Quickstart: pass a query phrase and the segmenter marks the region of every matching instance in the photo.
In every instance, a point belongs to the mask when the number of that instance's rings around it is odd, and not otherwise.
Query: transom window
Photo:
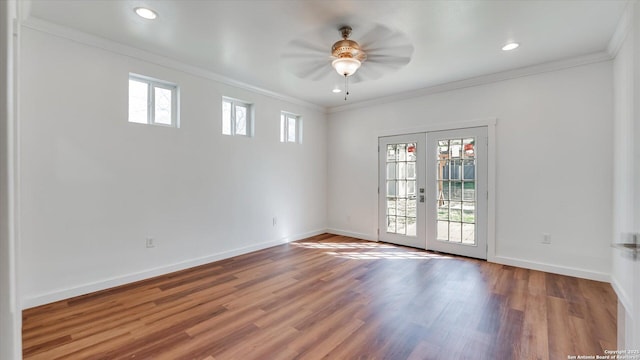
[[[253,111],[252,104],[242,101],[225,97],[223,97],[222,104],[222,134],[227,135],[253,136]]]
[[[280,142],[301,143],[302,137],[302,121],[301,116],[283,111],[281,112],[280,129]]]
[[[178,89],[177,85],[164,81],[140,75],[129,73],[129,114],[128,121],[133,123],[148,124],[173,127],[178,127]]]

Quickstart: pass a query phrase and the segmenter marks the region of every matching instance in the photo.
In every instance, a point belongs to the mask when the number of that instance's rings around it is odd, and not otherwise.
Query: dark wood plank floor
[[[616,347],[616,298],[609,284],[488,263],[471,259],[443,255],[390,245],[325,234],[313,238],[248,254],[133,284],[26,310],[23,314],[23,353],[25,359],[309,359],[566,359],[568,355],[595,355]]]

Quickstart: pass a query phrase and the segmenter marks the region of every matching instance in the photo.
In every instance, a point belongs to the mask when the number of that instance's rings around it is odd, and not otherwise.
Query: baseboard
[[[611,284],[617,296],[619,301],[626,310],[628,314],[633,314],[633,308],[631,299],[628,294],[620,285],[615,277],[611,275]]]
[[[60,290],[22,299],[21,308],[26,309],[74,297],[91,293],[166,274],[206,264],[217,261],[290,242],[321,234],[326,233],[326,229],[318,230],[283,238],[279,240],[264,242],[257,244],[188,260],[164,266],[157,267],[126,275],[115,277]]]
[[[491,260],[496,263],[506,265],[541,271],[563,275],[576,277],[605,282],[611,282],[611,278],[610,274],[576,268],[544,263],[501,256],[496,256]]]
[[[331,234],[344,236],[351,237],[358,239],[372,241],[378,241],[377,236],[368,234],[354,232],[343,230],[331,228],[327,229],[325,231]]]
[[[315,236],[327,233],[329,231],[326,229],[318,229],[320,230],[316,230],[300,234],[298,234],[294,236],[286,237],[281,240],[284,242],[291,242],[301,240]]]

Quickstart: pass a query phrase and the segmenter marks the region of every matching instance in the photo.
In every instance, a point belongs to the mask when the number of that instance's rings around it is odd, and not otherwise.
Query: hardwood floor
[[[289,244],[275,247],[152,279],[27,310],[23,314],[23,353],[25,359],[303,359],[567,359],[568,355],[602,355],[605,349],[616,349],[616,297],[609,284],[518,268],[326,234]]]

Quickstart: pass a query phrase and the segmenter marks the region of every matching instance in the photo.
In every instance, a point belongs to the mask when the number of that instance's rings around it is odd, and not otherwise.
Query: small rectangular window
[[[247,103],[239,100],[224,97],[222,103],[222,134],[226,135],[253,136],[253,123],[252,104]]]
[[[302,118],[298,115],[286,112],[281,112],[280,127],[280,142],[302,143]]]
[[[129,73],[129,122],[145,124],[150,124],[174,127],[178,127],[178,90],[177,85],[163,81],[143,76]]]

